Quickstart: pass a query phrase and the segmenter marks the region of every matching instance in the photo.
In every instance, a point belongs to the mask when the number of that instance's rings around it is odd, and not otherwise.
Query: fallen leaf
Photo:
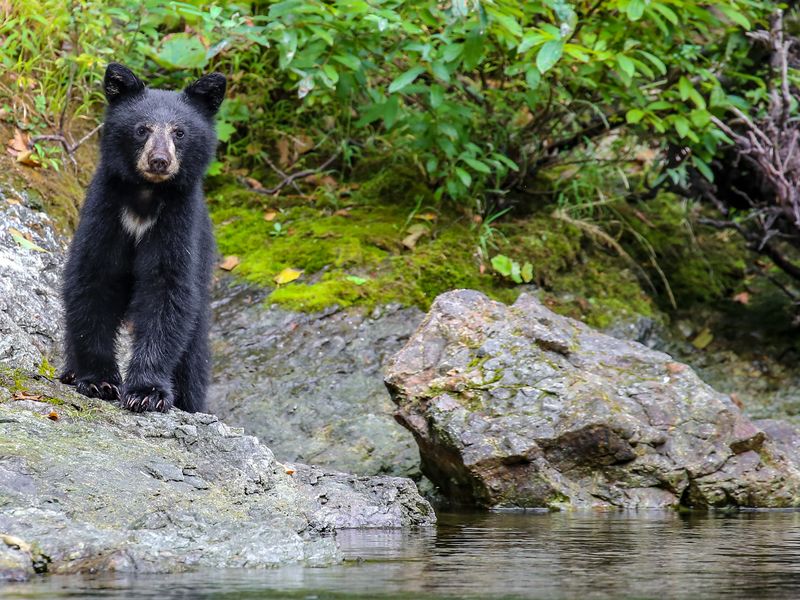
[[[479,268],[479,272],[481,275],[485,274],[486,271],[486,267],[484,263],[480,263]]]
[[[28,146],[29,140],[29,136],[18,128],[16,128],[13,137],[8,142],[8,151],[12,156],[16,156],[20,153],[29,151]]]
[[[225,257],[224,258],[219,265],[219,269],[220,268],[227,271],[231,271],[235,268],[240,264],[240,260],[238,256],[230,255]]]
[[[671,362],[666,364],[667,371],[671,374],[677,374],[684,371],[686,369],[686,365],[679,363],[675,362]]]
[[[247,185],[252,189],[257,190],[263,189],[264,187],[262,183],[256,179],[252,177],[245,177],[244,180]]]
[[[48,253],[48,251],[29,240],[31,238],[30,234],[25,234],[14,228],[9,228],[8,230],[12,238],[23,248],[40,252]]]
[[[360,286],[363,285],[368,282],[368,279],[361,277],[353,275],[348,275],[345,279],[355,284]]]
[[[4,534],[0,534],[0,540],[9,547],[18,549],[24,552],[29,553],[31,552],[31,546],[27,542],[20,538],[12,535]]]
[[[733,296],[733,301],[739,303],[743,305],[748,305],[750,301],[750,295],[747,291],[743,291]]]
[[[285,167],[289,166],[290,162],[289,145],[287,138],[281,138],[277,143],[277,147],[279,155],[278,161],[280,166]]]
[[[26,151],[18,153],[16,156],[16,161],[21,164],[31,167],[37,167],[41,166],[37,155],[31,151],[26,150]]]
[[[729,396],[731,400],[740,410],[744,410],[744,404],[737,394],[734,392],[735,393],[730,393]]]
[[[16,390],[12,395],[12,399],[17,401],[22,400],[27,400],[42,401],[43,396],[39,394],[33,394],[25,390]]]
[[[274,281],[279,285],[285,284],[296,280],[302,275],[303,271],[290,268],[285,268],[279,273],[274,277]]]
[[[334,216],[349,217],[351,216],[349,210],[350,209],[337,209],[333,214]]]
[[[417,214],[414,218],[430,222],[438,220],[438,215],[433,212],[426,212]]]
[[[58,413],[54,410],[53,410],[48,414],[48,418],[51,420],[55,421],[59,419],[59,417]]]
[[[285,473],[288,475],[292,475],[296,472],[294,471],[296,470],[287,468],[286,470],[285,468]]]
[[[412,251],[421,237],[429,232],[429,228],[423,224],[414,224],[407,229],[408,235],[400,242],[408,249]]]
[[[692,341],[692,345],[696,348],[700,350],[704,349],[713,341],[714,337],[710,330],[708,328],[704,328]]]
[[[277,211],[269,210],[264,213],[264,220],[269,222],[274,221],[278,214]]]
[[[304,154],[314,148],[314,144],[313,139],[309,136],[305,135],[293,136],[294,147],[294,151],[299,155]]]

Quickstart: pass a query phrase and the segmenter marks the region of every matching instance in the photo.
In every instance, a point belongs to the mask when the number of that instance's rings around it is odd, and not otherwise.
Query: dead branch
[[[275,186],[271,188],[250,188],[256,193],[268,195],[274,195],[288,185],[293,184],[297,180],[312,176],[320,173],[329,167],[339,155],[338,151],[317,168],[303,170],[284,176],[284,179]]]

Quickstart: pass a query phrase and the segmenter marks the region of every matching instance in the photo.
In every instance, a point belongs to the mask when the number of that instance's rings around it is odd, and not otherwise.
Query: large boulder
[[[797,437],[775,422],[756,424],[743,415],[729,397],[704,384],[688,366],[675,362],[669,355],[596,332],[580,322],[554,314],[528,294],[509,307],[474,291],[460,290],[440,295],[416,333],[387,366],[386,383],[397,406],[396,418],[414,434],[420,449],[423,471],[453,502],[488,507],[706,507],[800,507],[800,472],[797,461]]]

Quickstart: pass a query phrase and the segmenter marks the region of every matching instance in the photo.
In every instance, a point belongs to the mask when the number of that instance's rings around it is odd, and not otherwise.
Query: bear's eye
[[[141,137],[145,136],[148,132],[148,128],[147,127],[142,125],[137,128],[136,133],[137,135]]]
[[[176,129],[174,133],[175,133],[176,138],[183,138],[185,134],[185,131],[182,129]]]

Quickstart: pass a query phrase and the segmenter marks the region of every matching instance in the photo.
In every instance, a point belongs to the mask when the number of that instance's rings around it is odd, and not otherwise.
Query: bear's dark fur
[[[181,92],[148,89],[130,70],[119,64],[109,64],[105,75],[104,90],[108,102],[103,129],[99,164],[82,207],[79,225],[71,245],[63,282],[63,297],[66,315],[65,366],[60,379],[87,396],[120,401],[122,407],[135,411],[168,411],[172,405],[190,412],[203,410],[209,375],[209,292],[214,246],[212,230],[202,191],[203,175],[217,147],[213,119],[223,99],[227,80],[220,73],[207,74]],[[116,358],[116,337],[124,319],[133,325],[133,350],[123,384]]]

